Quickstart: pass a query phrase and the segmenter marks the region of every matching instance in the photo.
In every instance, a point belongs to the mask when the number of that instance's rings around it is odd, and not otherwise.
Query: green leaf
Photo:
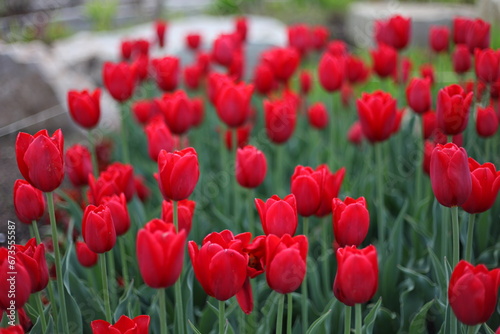
[[[426,331],[426,318],[428,311],[433,305],[435,301],[436,300],[431,300],[431,301],[425,304],[414,317],[411,322],[410,327],[410,329],[409,333],[412,334],[418,334],[422,333]]]
[[[327,306],[327,310],[317,319],[311,324],[306,333],[309,334],[315,333],[320,329],[320,325],[326,320],[331,313],[334,302],[337,302],[337,299],[332,299]]]
[[[189,319],[188,318],[188,323],[191,328],[195,334],[202,334]]]
[[[382,298],[380,297],[377,302],[372,308],[365,318],[364,317],[363,333],[370,334],[372,333],[377,314],[382,304]]]
[[[83,333],[83,329],[82,316],[80,309],[78,305],[73,297],[65,286],[65,293],[66,309],[68,320],[68,326],[70,333]],[[63,328],[61,321],[62,321],[62,317],[58,317],[58,323],[59,321],[58,327]]]
[[[131,318],[140,315],[139,300],[135,292],[134,285],[132,280],[128,286],[127,289],[120,298],[119,303],[115,310],[113,317],[116,323],[122,315],[126,315]]]
[[[485,323],[484,322],[482,327],[485,329],[485,330],[487,334],[495,334],[495,332]]]

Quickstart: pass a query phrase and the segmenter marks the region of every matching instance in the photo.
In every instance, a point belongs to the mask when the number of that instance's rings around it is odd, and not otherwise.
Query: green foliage
[[[116,15],[119,3],[119,0],[90,0],[85,2],[85,14],[89,19],[92,23],[94,30],[101,31],[108,30],[113,27],[113,21]]]

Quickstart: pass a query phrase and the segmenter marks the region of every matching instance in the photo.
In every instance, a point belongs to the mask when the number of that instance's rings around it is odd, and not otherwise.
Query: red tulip
[[[88,178],[89,174],[92,174],[93,169],[91,157],[91,154],[88,149],[84,146],[79,144],[76,144],[67,149],[65,156],[65,171],[74,187],[80,187],[88,184]]]
[[[436,198],[441,205],[449,207],[462,205],[470,196],[472,188],[471,174],[467,158],[467,153],[464,148],[458,146],[452,143],[444,145],[438,144],[432,153],[430,165],[430,177],[433,191]]]
[[[237,182],[243,187],[250,188],[256,188],[264,181],[267,171],[267,161],[264,153],[253,146],[249,145],[242,148],[238,148],[236,154],[235,174]]]
[[[21,325],[18,325],[14,326],[10,326],[6,328],[0,328],[0,334],[25,334],[25,331],[24,331],[22,326]]]
[[[497,171],[494,164],[488,163],[481,165],[471,157],[468,160],[471,174],[472,186],[471,192],[468,198],[461,206],[465,211],[472,214],[484,212],[490,209],[493,205],[496,199],[498,192],[500,189],[500,171]]]
[[[483,49],[485,50],[475,49],[475,70],[477,78],[489,84],[496,81],[498,77],[500,66],[500,56],[499,52],[491,49]]]
[[[153,118],[156,113],[155,109],[154,102],[150,100],[136,100],[132,105],[131,109],[135,118],[137,122],[143,125],[147,123],[149,120]]]
[[[331,172],[326,164],[322,164],[316,168],[316,171],[321,171],[324,175],[322,179],[323,185],[322,183],[320,198],[321,203],[315,215],[319,217],[324,217],[332,212],[332,208],[331,204],[333,198],[337,197],[341,187],[344,178],[345,172],[345,168],[341,168],[334,173]]]
[[[408,44],[410,38],[411,32],[411,19],[403,17],[399,15],[396,15],[391,17],[386,21],[379,20],[375,22],[375,35],[376,41],[380,44],[384,44],[389,45],[396,49],[401,50],[405,48]]]
[[[158,157],[158,179],[159,187],[163,195],[164,199],[169,199],[175,201],[179,201],[188,198],[194,190],[199,178],[199,169],[197,153],[194,148],[187,148],[183,150],[170,153],[163,150],[160,153]]]
[[[265,202],[260,199],[255,199],[255,204],[258,211],[264,232],[266,235],[273,234],[280,237],[286,234],[294,235],[298,224],[297,207],[295,196],[292,193],[281,200],[277,195],[274,195]]]
[[[406,92],[407,103],[413,111],[419,114],[422,114],[426,112],[430,109],[432,101],[431,96],[431,84],[429,79],[427,78],[422,79],[418,78],[413,78],[410,83],[407,87]]]
[[[191,33],[187,35],[186,35],[185,39],[186,45],[188,48],[194,51],[199,49],[201,42],[201,35],[198,33]]]
[[[436,144],[431,141],[427,140],[425,140],[424,145],[424,149],[422,165],[423,171],[428,175],[430,175],[430,164],[432,153],[436,145]]]
[[[240,46],[237,35],[233,34],[221,34],[215,39],[213,43],[212,54],[212,59],[217,63],[223,66],[227,67],[231,65],[232,59],[234,54]]]
[[[167,27],[167,23],[164,21],[159,20],[155,22],[156,37],[157,35],[158,44],[160,48],[163,48],[165,44],[165,35]]]
[[[478,19],[471,21],[470,22],[467,27],[467,31],[465,43],[466,43],[468,47],[470,52],[473,53],[476,48],[483,49],[487,49],[490,45],[490,23],[484,21],[478,18]]]
[[[230,230],[225,230],[219,233],[214,232],[206,236],[203,241],[200,249],[194,241],[189,241],[188,248],[195,275],[206,293],[210,296],[222,301],[229,299],[241,290],[247,277],[247,266],[249,258],[247,254],[243,252],[243,247],[249,243],[251,237],[250,233],[245,233],[234,236]]]
[[[466,261],[461,260],[454,269],[451,276],[448,288],[448,299],[451,307],[455,315],[459,321],[469,326],[474,326],[486,322],[491,316],[495,310],[500,282],[500,269],[488,270],[485,265],[481,265],[474,266]]]
[[[93,205],[88,205],[85,210],[82,221],[82,235],[89,249],[96,253],[104,253],[111,250],[114,246],[116,242],[116,233],[110,209],[104,205],[100,205],[97,207]]]
[[[464,91],[459,85],[454,84],[441,89],[438,94],[437,105],[437,117],[438,127],[447,135],[453,135],[458,134],[464,131],[467,125],[469,116],[469,110],[473,95],[473,92],[466,94]]]
[[[429,110],[429,111],[423,113],[422,116],[422,121],[423,139],[426,140],[430,138],[434,135],[437,130],[437,118],[436,114],[433,110]]]
[[[294,172],[291,178],[291,191],[295,197],[297,204],[297,212],[302,216],[307,217],[313,215],[318,209],[321,203],[321,195],[322,191],[321,187],[323,186],[324,169],[315,171],[311,168],[298,165],[295,168]]]
[[[275,78],[283,83],[287,83],[295,72],[299,64],[300,60],[299,53],[295,49],[291,48],[274,48],[265,52],[262,56],[265,62],[269,64],[274,73]]]
[[[369,228],[370,218],[365,198],[361,197],[357,199],[346,197],[344,201],[342,201],[338,198],[334,198],[332,201],[333,223],[333,227],[335,239],[340,247],[350,246],[354,246],[358,247],[365,239]]]
[[[31,293],[35,293],[44,289],[47,285],[49,280],[49,276],[47,264],[45,257],[45,248],[44,244],[37,245],[35,238],[31,238],[25,245],[15,245],[17,258],[22,262],[30,277],[31,285]]]
[[[164,94],[160,103],[163,114],[167,125],[173,134],[177,135],[181,135],[187,132],[193,123],[193,106],[186,93],[181,90],[179,90],[170,94]]]
[[[329,53],[324,53],[320,60],[318,67],[318,71],[319,79],[320,83],[324,89],[328,92],[332,92],[336,91],[340,89],[344,80],[345,72],[345,58],[343,57],[333,56]]]
[[[178,226],[179,231],[185,230],[187,236],[190,232],[192,227],[192,221],[196,205],[196,201],[187,200],[178,201],[177,211],[178,209]],[[173,202],[165,200],[162,203],[162,208],[161,219],[168,223],[173,223]]]
[[[335,57],[343,57],[341,58],[348,56],[348,51],[347,44],[342,40],[334,40],[330,42],[329,42],[327,46],[327,52],[331,55]]]
[[[116,235],[120,236],[124,234],[129,230],[130,226],[130,219],[127,206],[127,202],[124,194],[120,192],[120,196],[115,194],[111,196],[107,196],[102,198],[101,203],[108,207],[112,218],[115,229]]]
[[[146,315],[141,315],[131,319],[124,315],[122,315],[116,323],[112,325],[106,321],[102,320],[95,320],[91,322],[92,333],[95,334],[148,334],[149,330],[150,316]]]
[[[280,237],[271,234],[267,236],[266,243],[266,279],[270,288],[282,294],[290,293],[298,289],[302,283],[306,273],[307,268],[306,264],[308,249],[308,240],[306,236],[300,235],[293,237],[287,234]]]
[[[87,129],[90,129],[94,127],[98,124],[100,116],[100,96],[101,92],[99,88],[97,88],[91,93],[86,90],[80,92],[73,90],[68,92],[67,96],[69,111],[71,118],[79,125]]]
[[[201,125],[204,119],[204,102],[203,98],[199,97],[196,97],[191,99],[192,111],[192,125],[193,127],[197,127]]]
[[[270,65],[266,63],[259,63],[255,68],[254,72],[253,83],[257,92],[263,95],[270,93],[274,87],[275,83],[274,73]]]
[[[388,93],[381,91],[377,91],[371,94],[363,93],[361,98],[357,100],[357,111],[364,137],[365,137],[372,143],[383,141],[389,138],[393,132],[396,119],[396,100]]]
[[[247,124],[243,126],[236,129],[231,129],[230,128],[225,131],[225,144],[226,148],[230,151],[233,151],[234,131],[236,130],[237,134],[237,143],[236,143],[238,148],[242,148],[248,144],[249,139],[252,128],[251,124]]]
[[[479,136],[487,138],[493,136],[497,132],[499,125],[499,121],[494,109],[490,106],[483,108],[479,105],[477,109],[476,122],[476,130]]]
[[[216,111],[222,121],[228,126],[233,128],[243,126],[249,117],[250,104],[253,91],[253,85],[247,85],[242,83],[240,84],[229,84],[224,86],[219,93],[216,102]]]
[[[362,59],[352,55],[349,55],[346,60],[346,72],[348,81],[352,84],[360,83],[364,81],[368,78],[369,74],[369,70]]]
[[[93,267],[98,261],[98,254],[89,249],[86,243],[85,242],[77,241],[75,245],[76,253],[77,258],[80,264],[85,267]]]
[[[308,26],[304,24],[297,24],[288,27],[288,45],[293,48],[297,50],[301,55],[305,55],[310,48],[312,43],[311,38],[310,30]]]
[[[320,130],[325,128],[328,124],[329,119],[328,112],[324,104],[320,102],[317,102],[309,107],[308,110],[308,119],[311,126]]]
[[[198,51],[196,55],[196,63],[197,63],[201,70],[203,75],[205,76],[210,72],[211,56],[209,53],[205,52]],[[217,72],[212,72],[215,73]]]
[[[354,246],[347,246],[343,248],[339,248],[336,252],[336,256],[338,264],[338,268],[333,287],[333,291],[336,298],[347,306],[354,306],[354,305],[368,302],[376,293],[378,286],[378,265],[376,248],[372,245],[362,249],[358,249]]]
[[[183,80],[185,84],[189,89],[196,90],[199,88],[201,79],[202,79],[202,70],[199,65],[195,63],[194,65],[184,67],[183,72]]]
[[[90,202],[96,205],[101,204],[102,198],[105,196],[118,195],[123,192],[128,202],[131,200],[134,194],[135,189],[133,175],[133,169],[131,165],[115,162],[109,166],[104,172],[102,172],[97,180],[91,175],[89,175],[89,191],[91,198]]]
[[[447,51],[449,46],[449,36],[450,32],[448,26],[431,26],[429,33],[429,37],[430,45],[432,50],[437,53]]]
[[[14,251],[14,247],[8,249],[2,247],[0,250],[0,309],[5,310],[10,313],[22,308],[28,300],[30,296],[32,286],[30,273],[21,260],[17,253],[15,255],[9,254],[9,250]]]
[[[123,61],[124,60],[128,60],[131,58],[132,52],[132,41],[128,40],[122,40],[120,44],[120,49]]]
[[[207,94],[211,103],[215,106],[218,99],[218,96],[221,91],[226,85],[233,84],[233,81],[226,75],[216,72],[212,72],[208,75]]]
[[[148,152],[149,156],[153,161],[157,162],[158,155],[162,149],[168,152],[172,151],[174,147],[174,140],[172,135],[169,129],[161,118],[156,118],[147,125],[144,130],[146,134],[148,145]]]
[[[468,18],[459,17],[455,17],[453,20],[453,40],[455,44],[465,44],[466,42],[470,23],[471,25],[471,20]]]
[[[64,177],[64,164],[63,153],[64,139],[61,130],[56,130],[51,138],[46,130],[41,130],[33,136],[29,134],[21,132],[17,136],[15,148],[18,167],[22,175],[31,185],[44,192],[51,192],[60,186]]]
[[[464,44],[457,44],[454,51],[452,55],[452,62],[454,71],[458,74],[462,74],[467,72],[470,69],[471,65],[471,56],[466,45]]]
[[[329,35],[329,33],[328,29],[324,26],[317,26],[312,29],[312,38],[311,40],[312,46],[315,50],[319,51],[325,47],[327,43]]]
[[[167,56],[159,59],[153,59],[151,63],[153,70],[153,76],[157,84],[158,88],[165,92],[173,91],[178,87],[180,64],[178,57],[171,57]]]
[[[266,100],[264,102],[265,124],[267,135],[272,142],[279,144],[286,142],[292,136],[296,123],[296,115],[297,105],[294,99],[285,97],[284,99],[272,101]]]
[[[306,95],[311,91],[313,80],[312,76],[310,72],[306,70],[302,70],[300,73],[299,79],[300,85],[300,90],[301,94]]]
[[[103,81],[106,88],[113,98],[119,102],[123,102],[129,99],[133,94],[135,88],[136,82],[136,76],[134,67],[124,62],[118,63],[117,64],[109,62],[105,62],[103,66]]]
[[[38,221],[43,215],[45,211],[45,200],[41,191],[31,185],[27,181],[20,179],[15,181],[13,189],[13,200],[15,212],[20,221],[26,224],[32,224],[33,221]]]
[[[370,51],[372,57],[373,63],[373,70],[380,78],[385,78],[389,76],[395,72],[397,73],[397,60],[398,56],[397,51],[393,47],[382,44],[380,44],[377,49]]]
[[[363,132],[361,124],[359,121],[355,121],[351,126],[348,131],[347,135],[348,141],[356,145],[360,145],[362,142],[364,135],[363,137]]]
[[[433,86],[435,82],[435,79],[434,68],[432,64],[422,64],[420,68],[420,73],[422,78],[428,79],[430,81],[430,85]]]
[[[172,286],[178,279],[181,274],[184,256],[184,251],[187,235],[186,230],[181,230],[177,234],[175,227],[172,223],[167,223],[159,219],[153,219],[140,229],[137,236],[136,248],[138,264],[142,278],[147,285],[153,288],[166,288]]]
[[[245,17],[237,17],[235,21],[235,29],[240,39],[240,41],[245,42],[247,38],[248,26],[247,18]]]
[[[151,190],[146,186],[145,181],[143,177],[137,174],[134,178],[134,183],[137,195],[141,202],[145,202],[151,195]]]

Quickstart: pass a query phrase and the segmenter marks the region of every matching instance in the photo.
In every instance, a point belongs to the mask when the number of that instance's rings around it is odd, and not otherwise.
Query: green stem
[[[90,129],[88,132],[88,139],[90,148],[92,164],[93,174],[94,178],[98,178],[99,174],[98,162],[97,157],[96,147],[94,138],[92,136],[92,132]]]
[[[460,257],[460,250],[459,229],[458,210],[458,206],[451,207],[452,221],[453,244],[452,246],[453,248],[452,258],[453,262],[452,263],[452,268],[456,268],[455,267],[459,261]]]
[[[175,283],[174,288],[175,289],[176,313],[175,324],[177,329],[177,333],[182,334],[185,332],[184,327],[184,313],[182,293],[181,287],[182,277],[182,272],[179,278]],[[173,200],[173,216],[174,226],[178,232],[178,202]]]
[[[40,292],[35,295],[36,303],[40,318],[42,327],[42,332],[45,333],[47,328],[47,326],[44,311],[41,299],[41,294]]]
[[[106,253],[102,254],[100,260],[99,260],[101,268],[103,291],[103,297],[105,309],[106,319],[107,322],[112,323],[112,318],[110,302],[109,286],[107,276],[107,274]]]
[[[465,260],[469,262],[471,262],[472,261],[473,251],[474,228],[475,218],[475,214],[469,214],[468,228],[467,233],[467,239],[465,255]]]
[[[67,313],[65,297],[65,291],[63,283],[63,276],[61,264],[61,256],[59,247],[58,238],[57,224],[55,216],[55,210],[53,197],[53,193],[47,193],[47,203],[49,211],[50,222],[51,226],[55,259],[56,270],[57,286],[59,294],[60,304],[59,310],[61,314],[63,327],[65,333],[69,333]]]
[[[116,300],[117,292],[117,287],[115,259],[114,258],[113,250],[110,251],[106,253],[107,257],[107,264],[108,274],[111,282],[108,289],[110,298],[110,306],[113,310],[117,304]]]
[[[285,294],[280,294],[279,298],[279,302],[278,306],[276,322],[276,334],[282,334],[283,319],[284,305]]]
[[[292,334],[292,326],[293,308],[293,298],[291,293],[288,293],[287,296],[287,334]]]
[[[356,304],[355,305],[355,333],[357,334],[361,334],[362,332],[362,304],[358,303]]]
[[[333,164],[335,157],[334,159],[335,154],[333,154],[332,149],[337,144],[336,133],[338,129],[337,125],[339,112],[338,112],[336,104],[336,93],[331,93],[332,97],[331,102],[332,100],[332,104],[329,123],[330,132],[330,136],[328,145],[325,145],[326,150],[327,154],[327,160],[331,169],[334,170]]]
[[[327,219],[323,219],[321,223],[323,226],[322,240],[323,244],[322,265],[323,269],[323,275],[324,289],[325,293],[330,291],[331,289],[329,273],[329,250],[331,246],[329,243],[329,236],[332,234],[329,223]]]
[[[159,290],[158,288],[158,294],[160,310],[160,333],[164,334],[168,334],[167,320],[166,303],[165,298],[165,294],[166,292],[164,288],[160,288]]]
[[[253,237],[257,236],[256,235],[256,231],[255,220],[253,219],[254,201],[254,193],[253,189],[248,190],[247,210],[247,217],[249,224],[249,230]]]
[[[220,171],[223,172],[227,172],[228,159],[227,155],[228,155],[226,144],[226,129],[224,125],[221,125],[221,129],[220,146],[219,150],[220,152]],[[225,203],[230,203],[230,193],[228,190],[228,184],[225,184],[221,183],[220,185],[220,189],[223,193],[224,195]]]
[[[118,240],[119,246],[120,256],[122,268],[122,272],[124,284],[124,289],[127,290],[127,287],[129,282],[128,267],[127,258],[127,254],[125,245],[125,241],[122,237]]]
[[[282,143],[284,144],[277,144],[275,145],[276,149],[276,160],[277,158],[276,165],[275,176],[276,180],[275,184],[277,188],[278,196],[283,196],[285,192],[285,190],[283,186],[284,178],[284,166],[283,162],[284,154],[284,145],[286,144]]]
[[[225,322],[226,322],[225,315],[225,301],[219,301],[219,334],[224,334]]]
[[[345,305],[344,325],[344,334],[350,334],[351,328],[351,317],[352,307],[350,306]]]
[[[377,192],[378,202],[379,206],[377,211],[378,215],[378,219],[377,223],[378,227],[378,231],[379,245],[383,247],[385,240],[385,222],[384,193],[384,187],[383,183],[384,173],[384,167],[382,153],[382,143],[374,144],[375,149],[377,168]]]
[[[238,183],[236,180],[236,175],[234,169],[233,169],[232,173],[234,173],[231,178],[231,180],[233,188],[233,213],[233,217],[238,221],[239,221],[238,216],[239,218],[239,206],[240,202],[239,195]],[[236,161],[236,153],[238,148],[237,143],[238,143],[237,134],[237,129],[235,128],[231,129],[233,138],[232,142],[233,144],[233,163],[237,162]],[[244,227],[240,225],[240,227],[242,227],[243,228]]]
[[[121,127],[120,132],[121,138],[121,142],[123,157],[122,155],[123,161],[123,163],[128,164],[130,163],[130,158],[128,144],[127,139],[128,141],[127,119],[127,109],[125,103],[121,103],[123,104],[120,104],[121,114]]]
[[[51,309],[52,316],[54,320],[54,323],[58,323],[57,321],[59,313],[57,311],[57,305],[55,302],[55,297],[53,285],[55,282],[49,280],[47,287],[49,294]]]
[[[467,332],[467,334],[475,334],[476,332],[476,326],[466,326],[468,327]]]
[[[301,304],[302,310],[301,308],[302,314],[302,332],[305,334],[307,330],[309,325],[308,320],[308,310],[309,312],[307,305],[308,300],[307,271],[302,283],[302,293]],[[307,238],[308,236],[308,217],[303,217],[303,233]]]
[[[178,202],[176,201],[172,201],[173,206],[172,207],[173,217],[173,221],[175,228],[178,234],[179,231],[178,224]]]
[[[38,228],[37,222],[34,219],[32,222],[32,233],[34,236],[37,243],[37,244],[41,244],[41,239]]]
[[[444,207],[441,207],[441,215],[442,223],[440,224],[441,228],[441,257],[442,259],[448,256],[448,241],[449,223],[449,219],[448,221],[449,216],[447,210],[446,211]]]

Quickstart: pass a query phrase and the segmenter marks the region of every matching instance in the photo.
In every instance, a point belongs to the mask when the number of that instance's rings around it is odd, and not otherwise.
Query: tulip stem
[[[327,219],[323,219],[321,223],[323,227],[322,239],[323,245],[323,252],[322,259],[323,265],[322,263],[323,269],[323,277],[324,289],[325,293],[330,291],[331,288],[329,276],[329,258],[328,254],[329,248],[328,236],[332,234],[331,233]]]
[[[175,324],[177,329],[177,333],[184,334],[184,312],[182,294],[181,286],[182,278],[182,272],[180,276],[175,283],[174,287],[175,293],[176,309],[175,307],[176,313]],[[173,214],[173,220],[177,233],[179,233],[178,218],[178,202],[173,200],[173,208],[172,206]]]
[[[236,180],[236,174],[234,169],[233,168],[234,175],[232,175],[231,180],[233,188],[233,218],[239,221],[238,216],[239,218],[239,201],[238,184]],[[237,129],[235,128],[230,130],[233,137],[232,143],[233,153],[233,163],[237,162],[236,161],[236,153],[238,148],[238,144]]]
[[[284,294],[280,294],[279,299],[278,309],[277,311],[276,330],[276,334],[282,334],[283,321],[284,303],[285,296]]]
[[[469,262],[473,261],[472,260],[473,252],[474,227],[475,219],[475,214],[469,214],[468,226],[467,235],[467,239],[465,255],[465,260]]]
[[[225,301],[219,301],[219,334],[224,334],[225,322],[226,322],[225,315]]]
[[[352,307],[350,306],[345,305],[344,324],[344,334],[350,334],[351,330],[351,313]]]
[[[285,191],[283,187],[283,178],[284,170],[283,172],[284,166],[283,162],[284,154],[284,145],[286,144],[282,143],[284,144],[276,144],[276,165],[275,176],[276,180],[275,184],[277,187],[277,191],[279,192],[278,196],[283,196]]]
[[[382,155],[382,143],[374,144],[375,148],[375,151],[377,167],[377,192],[378,202],[379,206],[377,211],[378,215],[378,219],[377,223],[378,227],[378,232],[379,244],[381,247],[385,247],[384,243],[385,241],[385,220],[384,213],[385,215],[384,200],[384,190],[383,186],[384,168],[383,160]]]
[[[55,255],[56,275],[58,292],[59,292],[60,305],[59,309],[61,313],[62,321],[63,328],[65,333],[69,333],[67,313],[65,295],[65,289],[63,283],[63,276],[61,264],[61,256],[59,247],[58,238],[57,224],[55,216],[55,210],[53,196],[53,192],[49,192],[47,195],[47,203],[49,211],[50,222],[51,226],[53,242],[54,251]]]
[[[32,222],[32,233],[34,236],[37,243],[37,244],[41,244],[41,239],[38,228],[36,219],[35,221],[34,219]]]
[[[460,256],[460,248],[459,229],[458,210],[458,206],[455,206],[451,208],[452,221],[453,247],[452,259],[453,260],[452,264],[452,268],[453,268],[458,264]]]
[[[41,294],[40,292],[35,295],[36,304],[38,309],[38,310],[41,323],[42,327],[42,332],[45,333],[47,328],[46,319],[45,320],[44,310],[41,299]]]
[[[127,109],[124,102],[120,104],[121,116],[121,125],[120,134],[122,150],[122,155],[123,163],[128,164],[130,163],[130,158],[127,140],[128,139],[127,122]]]
[[[254,192],[251,188],[248,192],[247,209],[247,217],[249,224],[249,230],[252,235],[254,238],[256,234],[256,230],[255,221],[253,218],[254,197]]]
[[[178,202],[176,201],[172,201],[172,205],[173,221],[177,233],[181,232],[179,231],[178,222]]]
[[[356,304],[355,305],[355,333],[357,334],[361,334],[362,332],[362,304],[358,303]]]
[[[98,179],[99,173],[98,163],[97,156],[96,147],[94,139],[92,135],[92,131],[90,129],[88,132],[88,139],[90,148],[92,165],[93,172],[93,176]]]
[[[160,310],[160,333],[164,334],[168,334],[167,320],[166,303],[165,298],[165,294],[166,292],[164,288],[160,288],[159,290],[158,288],[158,294]]]
[[[466,326],[468,327],[467,332],[467,334],[475,334],[476,332],[476,327],[478,326]]]
[[[292,334],[292,326],[293,308],[293,300],[292,293],[288,293],[287,296],[287,334]]]
[[[308,309],[307,305],[308,299],[307,273],[306,273],[303,280],[302,285],[302,300],[301,298],[302,306],[302,332],[306,334],[308,327],[309,323],[308,322]],[[303,232],[304,236],[308,237],[308,217],[303,217]]]
[[[105,254],[101,254],[100,264],[101,268],[101,274],[103,289],[103,297],[107,322],[112,323],[112,318],[110,302],[109,287],[109,286],[107,278],[107,273],[106,254],[104,253]]]
[[[128,283],[129,282],[128,271],[127,255],[126,252],[125,241],[122,237],[118,240],[119,246],[120,256],[122,268],[122,272],[124,284],[124,288],[126,292],[127,289]]]
[[[107,252],[107,265],[109,278],[111,278],[111,284],[109,287],[108,291],[110,298],[110,306],[111,308],[115,308],[116,304],[117,286],[117,278],[115,262],[113,251],[112,249],[111,251]]]

